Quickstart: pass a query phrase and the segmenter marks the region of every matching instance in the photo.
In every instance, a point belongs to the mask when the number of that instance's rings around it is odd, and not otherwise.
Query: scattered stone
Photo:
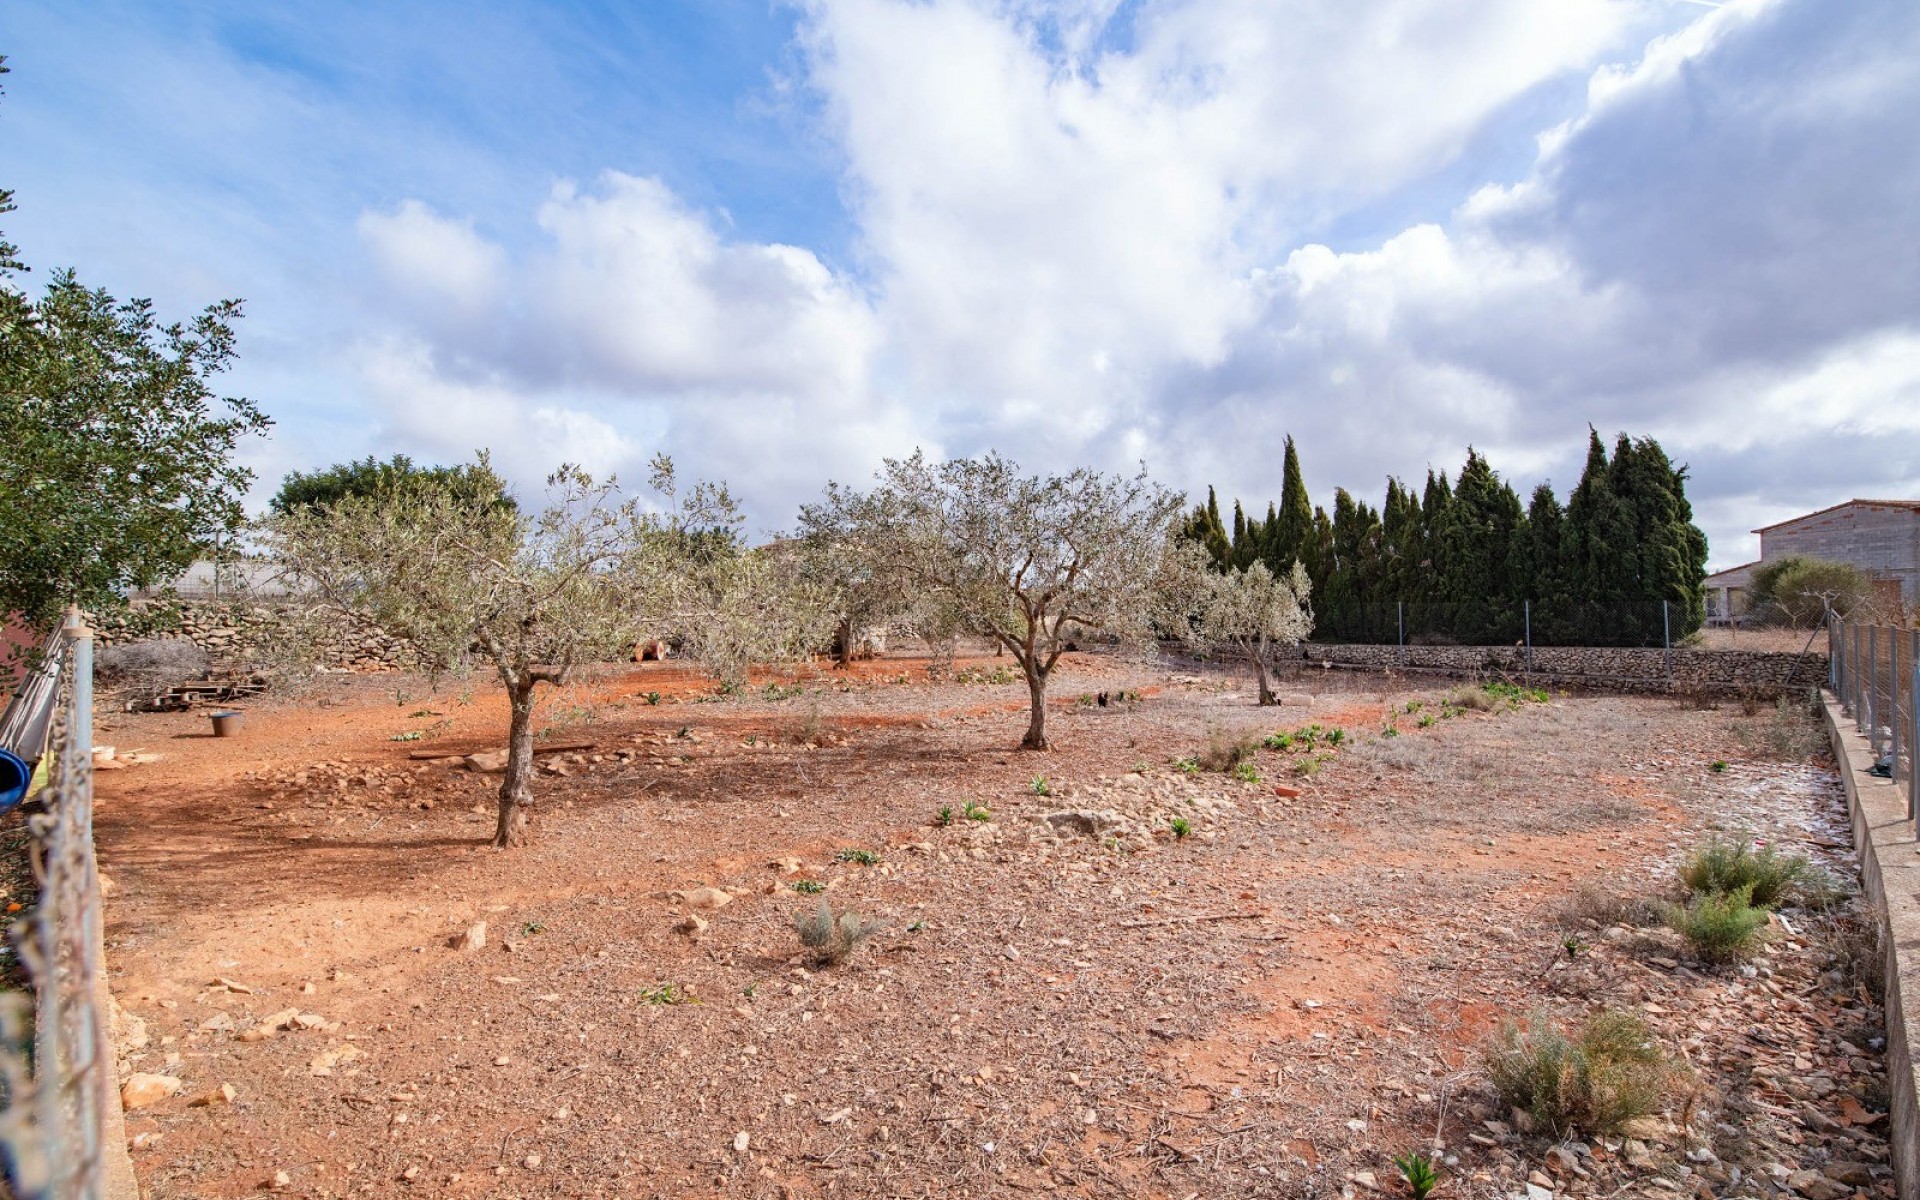
[[[121,1096],[123,1106],[127,1111],[148,1107],[174,1095],[183,1087],[183,1081],[177,1077],[143,1073],[137,1073],[128,1077],[122,1085]]]
[[[189,1102],[189,1107],[211,1107],[219,1105],[227,1105],[233,1103],[237,1096],[237,1090],[229,1083],[222,1083],[218,1088],[195,1098]]]
[[[494,751],[468,755],[462,760],[467,770],[477,773],[488,774],[503,774],[507,768],[508,751]]]
[[[682,894],[682,900],[692,908],[709,911],[716,910],[732,902],[733,898],[730,894],[720,889],[711,887],[700,887]]]
[[[309,1061],[310,1074],[317,1077],[333,1075],[334,1068],[364,1057],[364,1053],[355,1045],[348,1044],[328,1048]]]
[[[748,1151],[750,1144],[750,1134],[745,1131],[740,1131],[735,1134],[732,1145],[734,1152],[739,1155],[745,1155]]]
[[[461,933],[449,939],[449,944],[452,948],[464,952],[483,950],[487,943],[487,922],[479,921]]]
[[[697,914],[689,914],[686,918],[675,925],[675,930],[690,937],[696,937],[705,932],[709,927],[709,923]]]

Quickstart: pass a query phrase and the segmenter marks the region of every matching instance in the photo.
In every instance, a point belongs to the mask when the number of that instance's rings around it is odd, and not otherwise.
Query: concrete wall
[[[1848,563],[1875,577],[1899,580],[1902,603],[1909,605],[1920,603],[1920,509],[1858,502],[1815,513],[1765,530],[1761,532],[1763,561],[1796,555]]]
[[[1778,692],[1789,688],[1821,686],[1827,681],[1827,662],[1821,655],[1746,651],[1672,650],[1670,679],[1668,654],[1659,649],[1535,647],[1529,669],[1525,650],[1519,647],[1388,646],[1307,644],[1301,648],[1306,662],[1338,667],[1463,676],[1497,674],[1518,678],[1526,674],[1540,684],[1568,683],[1635,691],[1705,690]]]
[[[1849,803],[1850,817],[1865,891],[1881,919],[1890,1111],[1889,1137],[1899,1196],[1920,1197],[1920,1073],[1916,1073],[1915,1052],[1920,1049],[1920,843],[1908,815],[1904,780],[1899,784],[1867,774],[1873,758],[1868,742],[1829,694],[1825,708],[1829,733]]]

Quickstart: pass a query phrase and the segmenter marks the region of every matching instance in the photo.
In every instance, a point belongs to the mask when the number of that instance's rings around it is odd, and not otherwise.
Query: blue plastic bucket
[[[32,768],[22,759],[8,751],[0,750],[0,812],[9,811],[24,798],[32,776]]]

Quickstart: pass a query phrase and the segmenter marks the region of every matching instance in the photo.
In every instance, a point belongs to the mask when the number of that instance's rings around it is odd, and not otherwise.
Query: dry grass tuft
[[[823,898],[813,912],[800,911],[794,915],[796,932],[803,945],[812,951],[820,965],[837,965],[847,961],[864,942],[884,926],[881,922],[868,920],[851,909],[836,916],[827,900]]]
[[[1207,746],[1195,756],[1203,770],[1220,773],[1229,773],[1241,764],[1252,760],[1260,744],[1258,736],[1246,733],[1228,734],[1216,730],[1210,733]]]
[[[1571,1038],[1556,1028],[1544,1012],[1536,1011],[1525,1025],[1507,1022],[1486,1058],[1486,1071],[1507,1104],[1530,1115],[1540,1128],[1560,1138],[1576,1129],[1589,1134],[1613,1134],[1627,1121],[1656,1112],[1673,1074],[1642,1019],[1624,1011],[1604,1010],[1589,1018]]]

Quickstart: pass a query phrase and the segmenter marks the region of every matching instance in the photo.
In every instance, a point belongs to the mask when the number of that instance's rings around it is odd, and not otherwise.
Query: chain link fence
[[[46,782],[26,803],[35,902],[9,933],[31,987],[31,997],[13,990],[0,995],[0,1100],[0,1141],[12,1194],[27,1200],[70,1200],[133,1194],[124,1156],[123,1125],[115,1076],[103,956],[101,891],[93,844],[92,765],[92,638],[75,617],[49,647],[0,726],[16,754],[41,760]]]
[[[1915,769],[1920,746],[1920,629],[1849,621],[1833,615],[1828,624],[1830,652],[1829,687],[1860,732],[1867,737],[1876,762],[1872,770],[1904,785],[1910,820],[1920,814],[1920,772]]]

